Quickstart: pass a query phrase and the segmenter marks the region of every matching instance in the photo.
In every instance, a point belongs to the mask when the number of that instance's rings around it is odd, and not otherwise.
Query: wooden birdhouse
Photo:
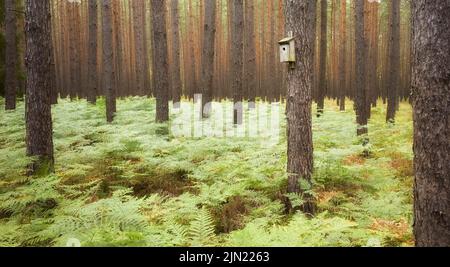
[[[293,63],[296,61],[295,48],[295,42],[294,37],[288,37],[279,41],[280,57],[280,62],[285,63]]]

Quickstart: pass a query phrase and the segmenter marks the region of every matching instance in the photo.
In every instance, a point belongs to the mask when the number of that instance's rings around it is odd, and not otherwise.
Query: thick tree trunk
[[[41,174],[53,171],[54,162],[52,132],[52,121],[50,97],[51,91],[51,80],[52,66],[51,62],[52,44],[51,46],[50,0],[43,0],[39,1],[29,0],[25,0],[26,22],[25,28],[26,36],[26,68],[27,72],[26,93],[26,135],[27,155],[36,158],[30,168],[30,174]]]
[[[289,68],[288,73],[287,117],[288,123],[288,163],[287,170],[289,174],[288,189],[288,193],[301,193],[306,189],[300,187],[299,180],[303,180],[310,184],[313,168],[312,117],[311,119],[312,93],[313,63],[312,50],[315,44],[310,34],[310,29],[314,15],[311,1],[305,0],[292,1],[286,0],[286,29],[288,32],[292,31],[295,38],[296,54],[297,61],[294,68]],[[314,205],[311,197],[307,195],[303,195],[305,202],[303,209],[307,213],[314,213]]]
[[[182,88],[180,72],[180,40],[179,17],[179,12],[178,8],[179,2],[178,0],[171,0],[171,17],[172,43],[171,47],[173,52],[171,53],[172,57],[171,75],[172,81],[171,86],[173,103],[176,104],[181,101],[181,96]]]
[[[391,15],[390,24],[390,29],[389,33],[390,37],[389,42],[389,60],[390,64],[389,69],[390,70],[388,88],[388,98],[387,113],[386,122],[395,122],[396,107],[397,108],[398,91],[400,76],[400,0],[393,0],[389,2]]]
[[[88,102],[94,104],[96,103],[98,78],[97,69],[97,34],[98,12],[98,7],[97,0],[89,0],[89,40],[88,63],[88,88],[87,97]]]
[[[323,114],[324,106],[324,100],[327,88],[327,78],[326,74],[327,64],[327,24],[328,26],[327,17],[328,12],[327,7],[327,0],[321,0],[321,27],[319,43],[320,47],[319,58],[320,56],[319,71],[319,79],[317,101],[317,116],[321,116]]]
[[[155,91],[156,99],[156,122],[161,123],[169,121],[169,108],[168,104],[169,100],[169,85],[168,54],[166,26],[166,0],[151,0],[152,17],[152,28],[154,48],[153,52],[154,68],[153,72],[154,74]]]
[[[243,124],[243,105],[242,103],[243,99],[242,90],[243,86],[242,82],[243,74],[243,38],[244,40],[243,31],[244,22],[243,13],[243,0],[233,0],[232,3],[233,7],[232,14],[232,34],[231,38],[232,44],[232,54],[231,52],[232,61],[233,77],[232,75],[233,82],[233,86],[234,116],[234,124],[239,125]]]
[[[417,246],[450,246],[450,65],[450,55],[449,51],[450,43],[450,0],[444,0],[429,1],[423,0],[414,0],[412,4],[413,81],[412,99],[414,110],[414,157],[415,174],[414,205],[415,217],[414,230]]]
[[[16,107],[16,103],[17,77],[16,67],[17,65],[17,57],[16,34],[17,27],[16,24],[15,0],[5,0],[5,39],[6,43],[5,52],[5,110],[14,110]]]
[[[202,107],[202,115],[205,119],[210,116],[212,110],[213,90],[213,81],[214,62],[215,54],[214,47],[215,43],[216,21],[216,0],[205,0],[205,13],[203,38],[202,75],[203,100]]]
[[[102,33],[103,56],[102,54],[103,62],[103,82],[104,92],[106,100],[106,114],[107,122],[111,123],[114,119],[116,108],[116,98],[114,86],[115,85],[114,76],[114,67],[113,47],[113,39],[112,16],[112,5],[111,0],[102,0]]]
[[[368,133],[367,122],[368,124],[367,107],[367,94],[365,85],[366,65],[365,63],[367,51],[367,43],[365,39],[364,14],[364,10],[365,0],[356,0],[355,5],[355,39],[356,45],[355,49],[356,57],[356,84],[355,101],[357,121],[358,126],[357,133],[359,135],[363,135]]]

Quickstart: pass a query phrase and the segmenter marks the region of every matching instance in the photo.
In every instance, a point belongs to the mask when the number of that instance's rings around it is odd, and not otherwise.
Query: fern
[[[203,208],[199,210],[198,215],[191,223],[189,231],[189,235],[191,239],[192,246],[201,246],[210,245],[214,244],[215,233],[214,232],[214,222],[210,214],[206,209],[207,208]]]

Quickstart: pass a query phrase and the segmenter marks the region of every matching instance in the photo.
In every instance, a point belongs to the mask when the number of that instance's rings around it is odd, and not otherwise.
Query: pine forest
[[[450,247],[450,0],[57,0],[0,0],[0,247],[446,247]]]

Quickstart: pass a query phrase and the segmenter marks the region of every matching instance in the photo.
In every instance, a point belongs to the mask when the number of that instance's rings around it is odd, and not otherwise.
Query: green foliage
[[[298,207],[303,203],[302,195],[286,194],[286,139],[282,135],[278,144],[268,147],[262,138],[199,138],[177,137],[167,133],[167,125],[154,124],[155,106],[154,99],[136,97],[119,100],[116,121],[111,124],[105,123],[103,98],[94,107],[83,100],[73,101],[63,99],[53,108],[55,156],[56,160],[55,174],[41,177],[26,177],[26,169],[31,160],[25,156],[24,104],[19,101],[17,111],[0,111],[0,246],[66,246],[69,240],[76,239],[84,246],[405,246],[412,245],[411,217],[412,213],[411,140],[412,133],[411,108],[402,102],[395,125],[386,125],[383,106],[374,109],[369,127],[370,157],[361,157],[364,149],[357,137],[353,111],[339,112],[332,102],[328,102],[324,117],[313,118],[315,166],[312,186],[308,183],[301,183],[301,188],[317,199],[319,214],[312,218],[307,218],[301,214],[285,215],[283,202],[287,196]],[[282,133],[287,124],[282,121]]]

